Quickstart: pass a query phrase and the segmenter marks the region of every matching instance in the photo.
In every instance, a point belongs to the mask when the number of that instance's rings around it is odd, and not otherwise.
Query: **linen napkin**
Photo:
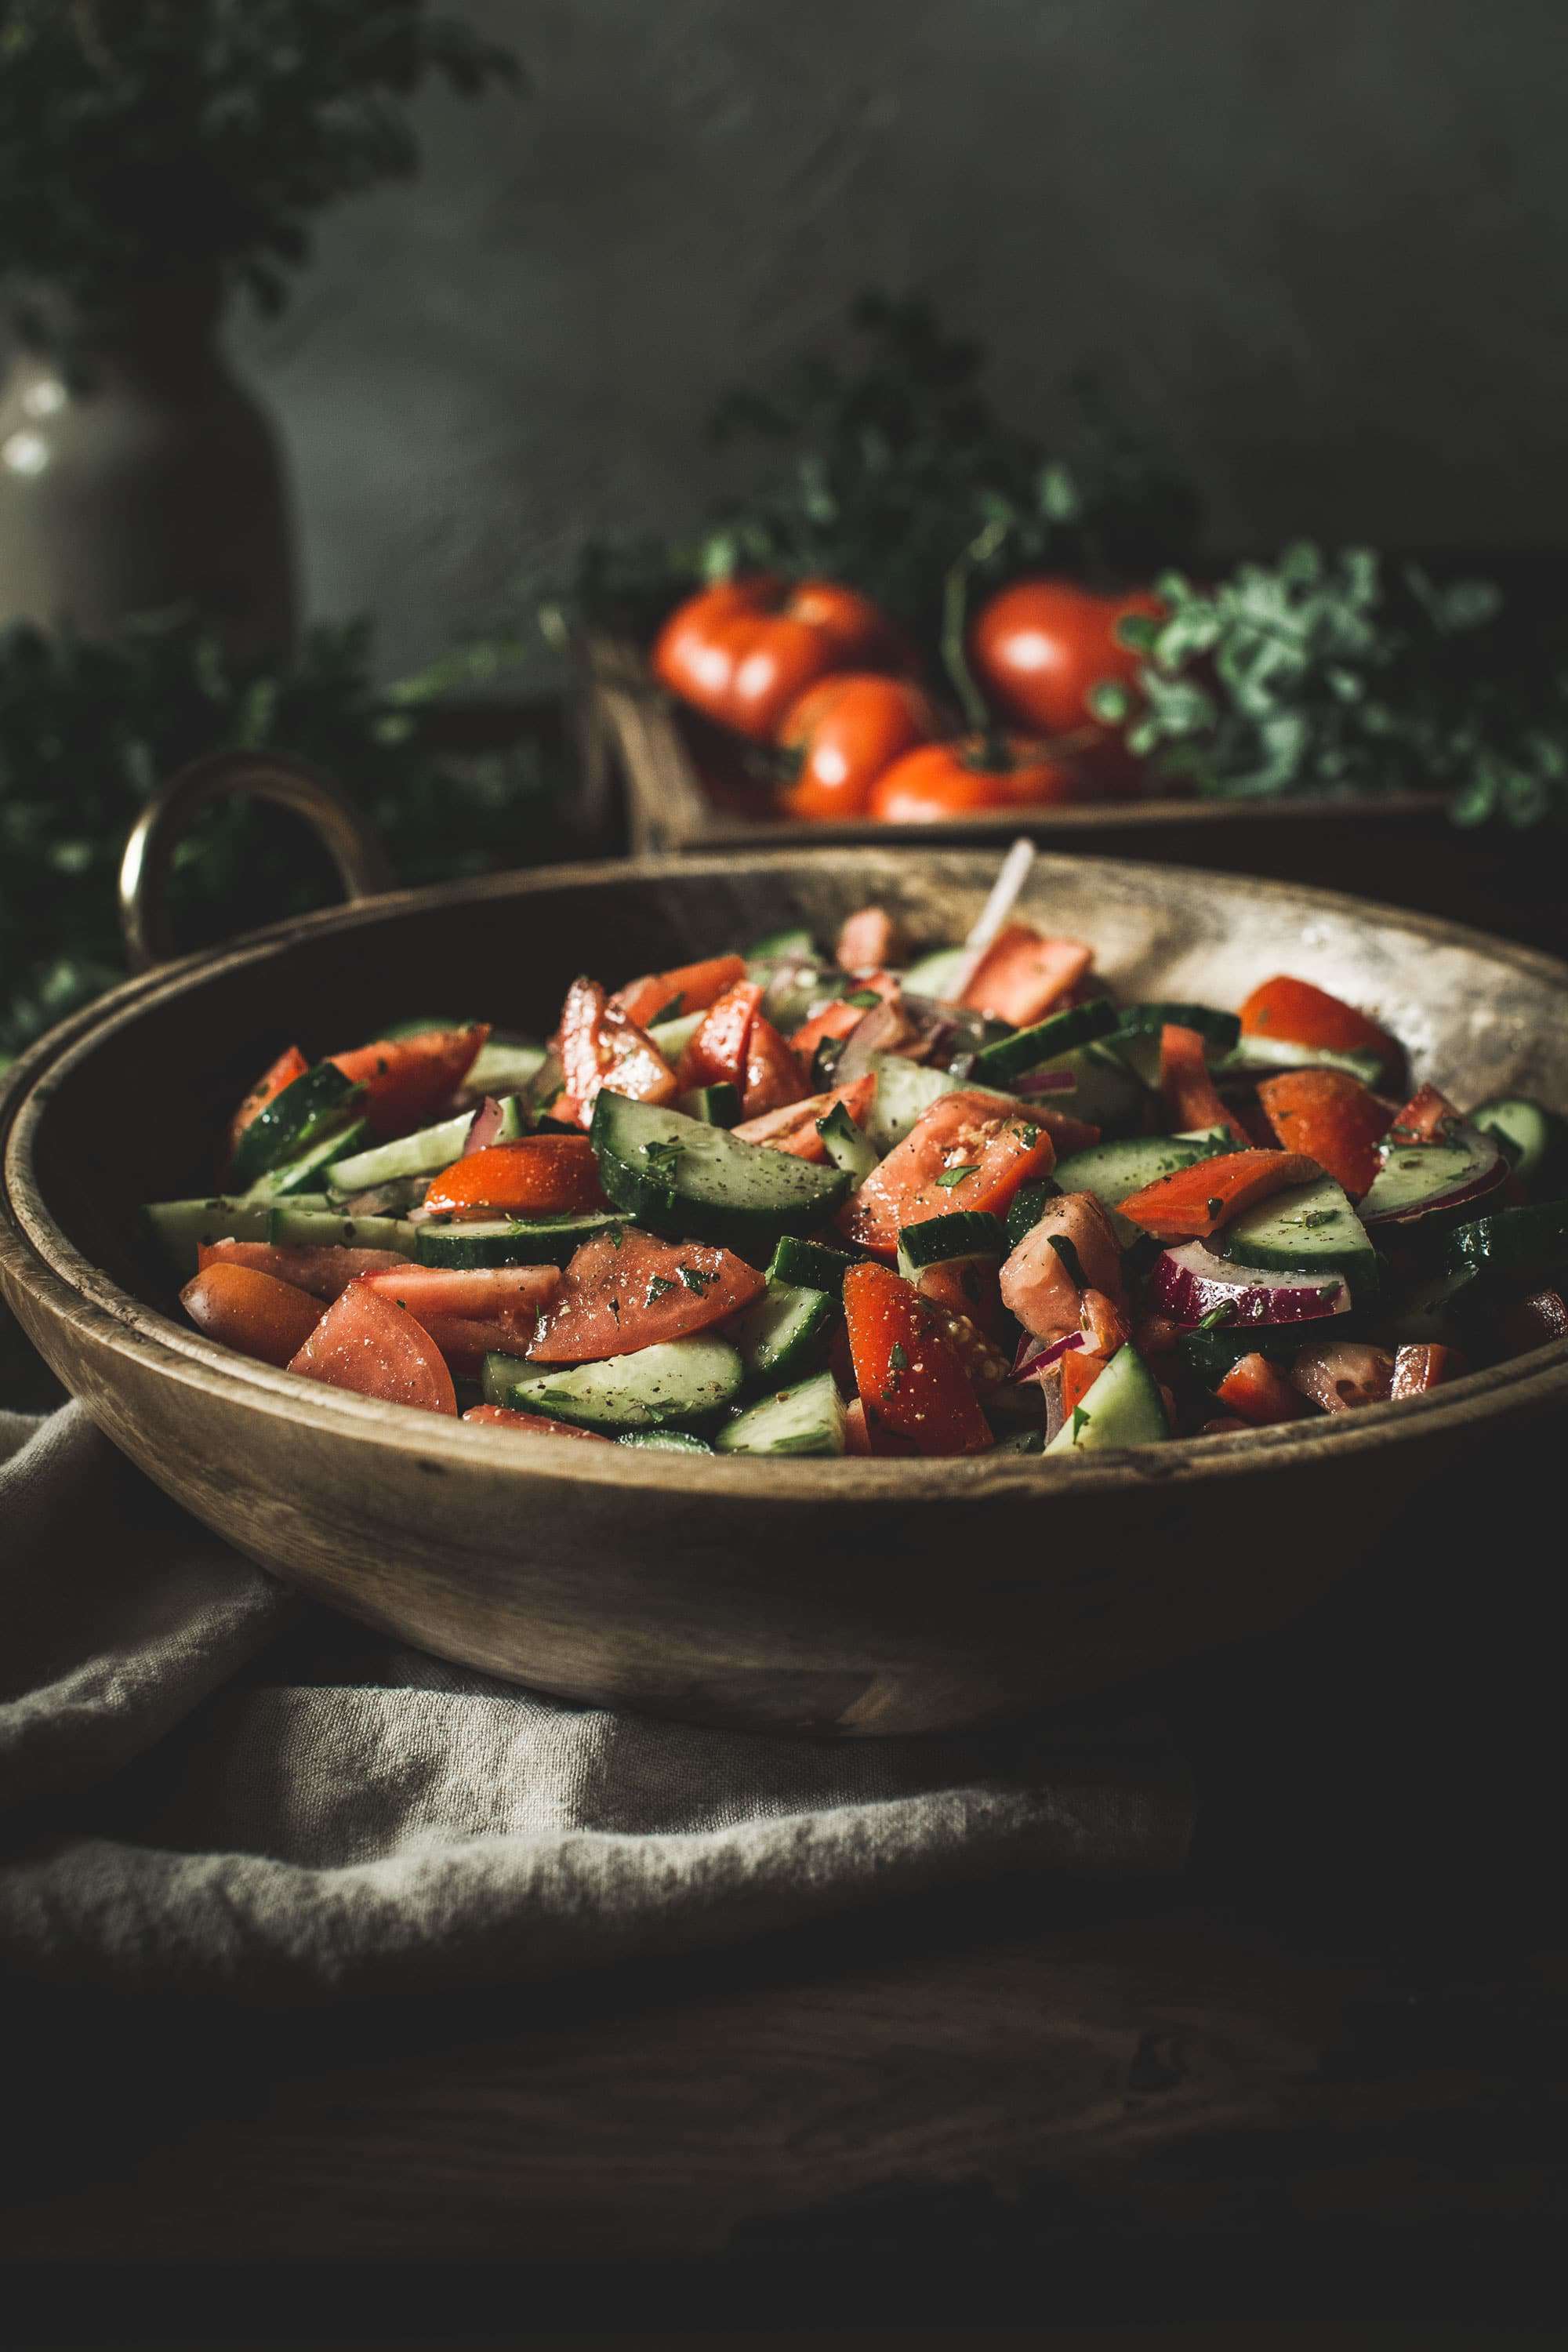
[[[270,2002],[503,1981],[754,1936],[856,1906],[1016,1870],[1131,1876],[1179,1871],[1193,1828],[1191,1786],[1160,1725],[1083,1711],[968,1737],[830,1744],[704,1729],[553,1700],[363,1633],[240,1558],[141,1478],[73,1403],[44,1421],[0,1414],[0,1965],[60,1979],[197,1990]]]

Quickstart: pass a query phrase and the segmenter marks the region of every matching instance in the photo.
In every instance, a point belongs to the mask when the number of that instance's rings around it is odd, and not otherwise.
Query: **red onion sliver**
[[[487,1095],[482,1099],[470,1122],[461,1155],[466,1157],[489,1147],[498,1140],[505,1121],[500,1100]]]
[[[1228,1326],[1302,1324],[1350,1312],[1350,1289],[1342,1274],[1268,1273],[1223,1261],[1195,1241],[1163,1252],[1151,1271],[1151,1289],[1156,1303],[1178,1323],[1191,1328],[1220,1306],[1229,1309]]]
[[[1009,1091],[1021,1098],[1031,1098],[1050,1094],[1075,1090],[1078,1081],[1073,1072],[1066,1069],[1040,1069],[1026,1073],[1012,1082]]]
[[[1069,1332],[1048,1343],[1026,1336],[1020,1345],[1011,1376],[1014,1382],[1037,1380],[1067,1353],[1085,1345],[1084,1335],[1080,1329]]]

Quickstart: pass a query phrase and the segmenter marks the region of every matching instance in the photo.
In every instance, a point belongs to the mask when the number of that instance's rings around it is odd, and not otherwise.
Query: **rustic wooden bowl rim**
[[[1053,1489],[1068,1479],[1078,1495],[1142,1483],[1185,1485],[1257,1470],[1261,1462],[1296,1465],[1331,1446],[1339,1454],[1397,1443],[1402,1431],[1423,1435],[1568,1398],[1568,1339],[1409,1400],[1249,1433],[1121,1450],[1113,1461],[984,1455],[955,1460],[767,1459],[684,1454],[538,1437],[542,1457],[502,1430],[428,1415],[324,1387],[239,1357],[134,1297],[79,1252],[54,1221],[33,1172],[33,1141],[57,1080],[116,1031],[132,1032],[142,1009],[163,997],[199,989],[213,971],[268,963],[309,933],[353,934],[432,901],[467,905],[586,884],[717,878],[733,873],[733,854],[565,865],[391,894],[287,920],[126,982],[39,1039],[0,1081],[0,1143],[4,1143],[0,1264],[18,1285],[89,1326],[101,1344],[197,1389],[215,1390],[285,1422],[418,1454],[434,1473],[468,1458],[527,1479],[533,1465],[547,1459],[552,1475],[631,1493],[700,1495],[718,1478],[751,1489],[763,1505],[773,1491],[795,1501],[917,1503],[929,1496],[984,1498]],[[1183,869],[1184,878],[1385,926],[1430,941],[1480,951],[1568,994],[1568,965],[1449,921],[1296,884]],[[1140,862],[1041,855],[1037,866],[1091,877],[1100,866],[1157,877],[1163,869]],[[837,860],[833,849],[748,852],[747,866],[792,869]]]

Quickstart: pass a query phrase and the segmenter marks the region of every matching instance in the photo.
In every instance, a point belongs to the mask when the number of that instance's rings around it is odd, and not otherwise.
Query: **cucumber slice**
[[[1047,1455],[1075,1451],[1134,1446],[1169,1438],[1169,1422],[1157,1382],[1131,1341],[1120,1348],[1046,1451]]]
[[[565,1265],[580,1245],[626,1222],[612,1213],[596,1211],[573,1214],[418,1223],[415,1254],[420,1264],[454,1267],[541,1264]]]
[[[1568,1164],[1568,1122],[1531,1097],[1493,1097],[1471,1113],[1468,1125],[1499,1141],[1521,1183],[1533,1190],[1560,1181]]]
[[[598,1361],[515,1377],[503,1402],[521,1411],[533,1412],[612,1434],[702,1419],[717,1412],[738,1397],[744,1371],[739,1353],[728,1341],[703,1332]]]
[[[343,1155],[353,1152],[367,1132],[364,1121],[358,1121],[315,1142],[294,1158],[272,1168],[247,1190],[246,1199],[271,1202],[293,1193],[316,1192],[319,1182]]]
[[[745,952],[747,961],[772,962],[783,960],[810,961],[819,959],[819,950],[811,931],[804,926],[789,926],[764,934],[752,943]]]
[[[1479,1269],[1468,1266],[1458,1271],[1435,1275],[1416,1286],[1389,1312],[1380,1318],[1371,1336],[1382,1344],[1462,1344],[1467,1339],[1466,1320],[1483,1301],[1487,1286]]]
[[[1235,1013],[1202,1004],[1149,1000],[1121,1007],[1115,1025],[1121,1035],[1150,1034],[1157,1040],[1164,1025],[1178,1025],[1198,1033],[1215,1054],[1226,1054],[1237,1045],[1239,1035],[1239,1017]]]
[[[1059,1160],[1055,1171],[1055,1181],[1062,1192],[1089,1192],[1107,1212],[1120,1244],[1126,1248],[1137,1238],[1138,1229],[1120,1214],[1121,1202],[1146,1185],[1235,1145],[1229,1137],[1211,1147],[1199,1138],[1164,1137],[1111,1141],[1093,1146]]]
[[[677,1107],[686,1115],[709,1124],[727,1129],[732,1128],[740,1121],[742,1107],[741,1094],[731,1081],[720,1081],[693,1089],[679,1098]]]
[[[1118,1010],[1109,1000],[1100,999],[1063,1011],[1030,1026],[1017,1029],[977,1052],[971,1066],[971,1078],[980,1083],[1003,1087],[1024,1073],[1052,1065],[1058,1056],[1117,1029],[1122,1021]]]
[[[1443,1268],[1451,1273],[1465,1271],[1535,1275],[1556,1271],[1568,1264],[1568,1201],[1509,1209],[1458,1225],[1447,1234]]]
[[[1489,1191],[1507,1173],[1507,1162],[1495,1138],[1465,1126],[1451,1128],[1444,1142],[1384,1145],[1381,1171],[1359,1206],[1363,1223],[1457,1209]]]
[[[786,1036],[816,1012],[836,1000],[842,991],[857,986],[851,976],[815,961],[805,964],[787,959],[775,964],[759,964],[751,968],[749,976],[763,985],[764,992],[761,1009],[767,1019]],[[836,1050],[841,1049],[842,1041],[833,1041]]]
[[[347,1127],[353,1106],[363,1091],[329,1060],[314,1066],[287,1086],[257,1113],[241,1133],[232,1154],[231,1176],[236,1184],[248,1192],[265,1174],[300,1157],[323,1135]]]
[[[672,1068],[678,1064],[687,1046],[700,1026],[705,1016],[704,1011],[654,1024],[646,1034]]]
[[[226,1239],[254,1242],[268,1241],[273,1211],[271,1204],[220,1195],[201,1199],[184,1199],[146,1204],[140,1213],[153,1238],[175,1272],[186,1279],[197,1273],[199,1247]]]
[[[951,992],[967,954],[963,946],[939,950],[926,954],[902,974],[903,992],[946,1003],[954,1001]]]
[[[1216,1076],[1258,1076],[1309,1067],[1321,1067],[1346,1072],[1373,1089],[1381,1084],[1384,1074],[1382,1059],[1376,1053],[1363,1049],[1331,1049],[1308,1046],[1270,1035],[1247,1034],[1239,1035],[1215,1066]]]
[[[943,1094],[956,1090],[962,1082],[946,1071],[924,1066],[905,1056],[889,1054],[872,1057],[878,1081],[866,1131],[873,1150],[882,1158],[906,1139],[923,1112]]]
[[[878,1165],[879,1157],[867,1135],[851,1118],[842,1102],[835,1104],[828,1115],[816,1123],[825,1144],[830,1163],[847,1174],[854,1186],[863,1182]]]
[[[464,1093],[501,1097],[511,1093],[523,1094],[532,1086],[551,1057],[545,1045],[521,1042],[497,1041],[493,1036],[480,1050],[463,1081]]]
[[[957,1212],[904,1226],[900,1233],[897,1270],[908,1280],[914,1280],[920,1272],[936,1265],[979,1259],[996,1262],[1009,1255],[1008,1231],[1001,1219],[990,1213]]]
[[[294,1196],[273,1207],[268,1240],[281,1246],[337,1246],[396,1251],[408,1258],[415,1257],[418,1225],[394,1216],[368,1214],[351,1216],[327,1200]]]
[[[605,1089],[596,1099],[590,1133],[604,1188],[615,1203],[651,1230],[676,1239],[698,1239],[733,1248],[753,1265],[764,1264],[783,1232],[805,1232],[829,1216],[850,1189],[846,1173],[742,1140],[669,1108],[627,1099]]]
[[[1149,1038],[1125,1038],[1123,1032],[1113,1032],[1089,1044],[1052,1056],[1049,1066],[1068,1071],[1075,1080],[1072,1091],[1058,1091],[1040,1097],[1042,1108],[1061,1109],[1103,1129],[1142,1124],[1149,1090],[1142,1076],[1130,1063],[1125,1047],[1150,1045]],[[1155,1074],[1157,1077],[1158,1041],[1154,1040]]]
[[[1326,1174],[1319,1181],[1278,1193],[1239,1216],[1214,1240],[1215,1253],[1227,1261],[1265,1270],[1340,1271],[1364,1280],[1375,1271],[1375,1257],[1372,1243],[1343,1189]]]
[[[710,1454],[715,1450],[706,1440],[691,1433],[674,1429],[656,1429],[623,1432],[615,1442],[626,1446]]]
[[[330,1191],[348,1195],[401,1179],[434,1175],[448,1168],[462,1155],[474,1113],[467,1110],[405,1137],[357,1152],[333,1163],[327,1177]],[[513,1140],[526,1133],[526,1124],[517,1095],[510,1095],[500,1099],[501,1125],[493,1141]]]
[[[844,1276],[856,1260],[848,1254],[814,1241],[787,1234],[780,1239],[767,1270],[769,1280],[826,1292],[836,1300],[840,1295]]]
[[[1311,1328],[1299,1323],[1288,1326],[1199,1326],[1179,1333],[1175,1349],[1188,1368],[1209,1388],[1216,1388],[1241,1356],[1259,1352],[1277,1363],[1288,1363],[1307,1341]],[[1337,1335],[1347,1328],[1347,1318],[1333,1326]]]
[[[824,1370],[811,1379],[767,1397],[744,1411],[721,1429],[715,1439],[715,1451],[724,1454],[785,1455],[841,1455],[846,1452],[847,1419],[846,1406],[830,1372]]]
[[[761,1297],[730,1322],[727,1335],[740,1351],[749,1382],[774,1386],[800,1376],[815,1365],[834,1317],[837,1295],[772,1279]]]
[[[1050,1201],[1059,1196],[1062,1188],[1054,1178],[1039,1178],[1023,1185],[1016,1194],[1006,1212],[1005,1229],[1009,1249],[1016,1247],[1039,1221]]]

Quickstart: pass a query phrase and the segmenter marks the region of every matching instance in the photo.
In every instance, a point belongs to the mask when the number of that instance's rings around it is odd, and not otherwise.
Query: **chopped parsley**
[[[656,1275],[650,1278],[645,1304],[650,1306],[663,1296],[674,1290],[678,1286],[674,1280]]]
[[[893,1370],[900,1372],[906,1370],[909,1365],[908,1355],[901,1343],[894,1341],[889,1349],[889,1362]]]
[[[1300,1220],[1305,1229],[1315,1229],[1335,1222],[1337,1212],[1330,1207],[1309,1212]]]
[[[684,1003],[684,992],[678,991],[654,1015],[648,1026],[657,1025],[679,1017]]]
[[[653,1140],[642,1146],[644,1159],[658,1176],[668,1181],[679,1164],[683,1155],[683,1147],[677,1142]]]
[[[1021,1142],[1026,1149],[1032,1149],[1038,1143],[1040,1131],[1037,1126],[1026,1123],[1019,1128],[1018,1132]]]
[[[1195,1328],[1199,1330],[1210,1330],[1219,1328],[1229,1323],[1235,1315],[1236,1309],[1234,1302],[1223,1301],[1202,1318]]]
[[[878,992],[870,989],[862,989],[845,995],[840,1001],[847,1005],[860,1010],[874,1010],[883,1000]]]
[[[1205,1203],[1207,1213],[1212,1218],[1218,1218],[1223,1213],[1225,1204],[1222,1199],[1215,1197],[1209,1197]]]
[[[940,1171],[935,1178],[936,1184],[942,1189],[952,1189],[978,1171],[978,1164],[964,1164]]]
[[[1072,1436],[1076,1442],[1081,1431],[1089,1423],[1090,1416],[1087,1406],[1081,1403],[1074,1407],[1071,1422]]]
[[[699,1297],[720,1277],[717,1270],[705,1269],[682,1263],[678,1268],[680,1280],[688,1289]]]

